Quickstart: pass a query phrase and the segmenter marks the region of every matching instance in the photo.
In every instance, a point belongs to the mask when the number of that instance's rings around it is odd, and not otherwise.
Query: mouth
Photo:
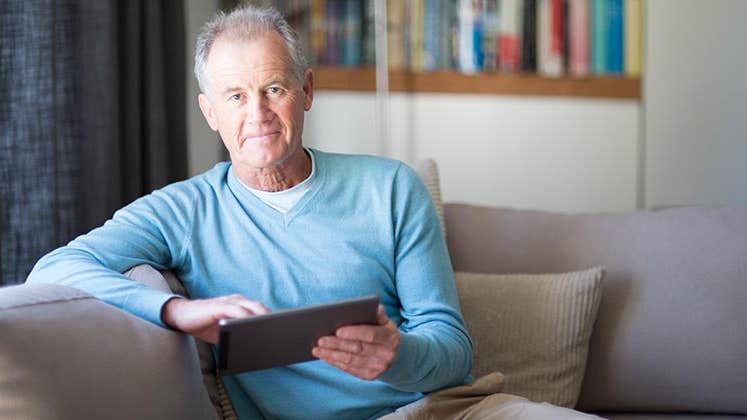
[[[279,133],[280,135],[280,131],[273,131],[271,132],[261,133],[244,137],[244,141],[259,142],[264,141],[268,141],[274,139]]]

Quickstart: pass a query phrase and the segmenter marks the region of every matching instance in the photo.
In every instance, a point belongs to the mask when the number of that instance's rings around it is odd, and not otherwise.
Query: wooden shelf
[[[480,73],[472,76],[453,71],[440,71],[425,73],[417,73],[402,71],[389,71],[390,92],[431,92],[477,94],[555,96],[572,97],[634,99],[641,99],[640,79],[619,77],[567,78],[551,78],[525,74]],[[318,67],[314,69],[316,90],[375,91],[375,71],[371,68]]]

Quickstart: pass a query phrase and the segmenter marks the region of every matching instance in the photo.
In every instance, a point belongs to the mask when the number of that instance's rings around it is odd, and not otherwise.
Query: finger
[[[381,345],[366,343],[359,341],[342,339],[332,336],[327,336],[319,339],[317,343],[318,347],[330,350],[335,350],[350,353],[354,355],[373,357],[382,360],[387,360],[391,358],[392,352],[389,348]]]
[[[223,303],[216,312],[218,319],[228,319],[249,317],[254,313],[242,306],[237,304],[229,303]]]
[[[333,336],[319,338],[317,345],[320,347],[331,350],[337,350],[355,354],[367,354],[367,352],[371,350],[372,347],[369,343],[366,348],[361,341],[341,339]]]
[[[379,376],[386,368],[384,364],[380,362],[357,365],[354,358],[349,362],[339,357],[341,355],[336,355],[335,352],[326,351],[317,347],[312,350],[312,353],[321,360],[355,376],[367,380],[372,380]]]
[[[252,312],[252,314],[257,315],[267,314],[271,312],[269,308],[257,301],[247,300],[249,299],[244,299],[240,301],[239,300],[238,304]]]
[[[377,320],[379,325],[386,325],[390,320],[386,314],[385,310],[383,306],[384,305],[379,304],[378,306],[377,315]]]
[[[352,326],[347,326],[339,328],[336,332],[336,336],[343,339],[361,341],[367,343],[383,343],[390,332],[383,326],[354,325]]]
[[[257,315],[266,314],[272,311],[260,302],[248,299],[242,295],[238,294],[232,294],[234,295],[225,296],[221,298],[227,301],[241,306],[247,309],[253,313],[251,314]]]
[[[384,370],[388,364],[376,357],[360,355],[342,351],[328,349],[319,347],[315,347],[312,351],[312,355],[328,362],[333,362],[339,365],[363,369]]]

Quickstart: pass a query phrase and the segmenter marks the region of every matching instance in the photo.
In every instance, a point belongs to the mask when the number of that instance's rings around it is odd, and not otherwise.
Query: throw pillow
[[[516,274],[506,275],[457,272],[455,276],[463,315],[474,344],[474,364],[472,373],[476,378],[495,371],[505,375],[503,392],[522,396],[537,402],[547,402],[557,405],[572,408],[578,400],[585,369],[590,339],[601,296],[601,283],[605,269],[600,267],[583,271],[559,274]]]

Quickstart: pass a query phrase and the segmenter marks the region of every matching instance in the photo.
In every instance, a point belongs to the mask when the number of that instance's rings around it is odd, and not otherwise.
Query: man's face
[[[199,96],[200,107],[210,127],[219,133],[230,155],[232,163],[242,170],[251,170],[281,165],[292,155],[301,149],[304,112],[310,109],[313,97],[313,80],[311,71],[307,70],[303,81],[297,80],[292,69],[292,60],[283,39],[276,33],[270,32],[245,42],[220,36],[214,43],[207,59],[206,72],[207,80],[206,93]]]

